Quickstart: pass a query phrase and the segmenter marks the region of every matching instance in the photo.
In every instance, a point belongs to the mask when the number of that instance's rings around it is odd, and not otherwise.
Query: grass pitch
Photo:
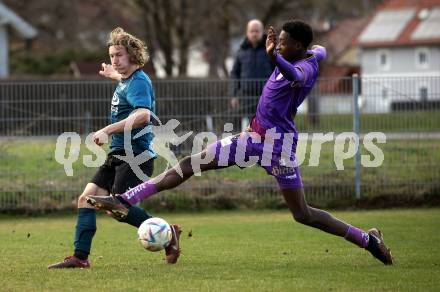
[[[1,291],[62,291],[66,290],[85,291],[285,291],[307,290],[314,291],[381,291],[385,290],[434,291],[440,287],[440,256],[439,247],[440,209],[418,209],[414,210],[400,210],[345,212],[334,212],[339,218],[366,229],[378,225],[384,232],[386,242],[391,248],[396,259],[396,265],[391,267],[382,265],[365,251],[336,237],[293,222],[288,211],[228,212],[217,212],[190,214],[155,214],[169,221],[181,224],[183,228],[182,241],[183,255],[176,265],[171,266],[164,264],[162,252],[154,253],[144,251],[137,242],[135,229],[103,216],[98,218],[98,229],[91,254],[92,268],[88,270],[47,270],[46,266],[71,253],[75,216],[27,218],[0,216],[0,246],[2,262],[0,266]],[[192,237],[187,235],[192,230]]]

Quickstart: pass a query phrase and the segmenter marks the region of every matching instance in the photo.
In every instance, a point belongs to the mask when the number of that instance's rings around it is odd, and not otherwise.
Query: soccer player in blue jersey
[[[169,170],[159,179],[152,179],[111,200],[101,196],[91,196],[91,201],[100,203],[101,208],[107,210],[121,209],[125,204],[132,205],[161,191],[171,189],[181,184],[194,174],[193,161],[204,161],[206,157],[213,157],[210,162],[200,165],[201,172],[236,165],[243,167],[244,157],[249,161],[252,157],[256,163],[264,168],[268,174],[274,176],[289,209],[297,222],[310,226],[343,238],[367,250],[375,257],[387,265],[393,264],[393,259],[389,250],[384,244],[382,234],[378,229],[373,228],[366,232],[361,229],[348,224],[336,218],[327,212],[310,206],[306,202],[302,180],[295,156],[298,137],[298,133],[293,119],[299,107],[314,86],[318,73],[318,62],[326,57],[326,49],[320,46],[313,46],[311,50],[307,50],[313,39],[313,33],[311,27],[303,21],[296,20],[285,23],[278,39],[273,27],[269,29],[266,44],[266,50],[276,67],[264,86],[257,108],[256,116],[252,120],[249,131],[216,142],[200,153],[189,156],[180,161],[178,166],[184,175],[181,177],[175,167]]]
[[[135,156],[146,151],[150,159],[139,166],[145,175],[151,176],[153,172],[155,153],[152,148],[152,142],[153,136],[151,132],[147,133],[136,138],[134,136],[151,123],[150,118],[155,111],[155,99],[151,79],[141,69],[148,60],[146,48],[142,41],[120,28],[116,28],[111,32],[108,42],[109,54],[113,71],[108,71],[107,65],[103,64],[103,75],[107,72],[111,72],[114,76],[108,76],[120,80],[114,92],[111,103],[111,124],[94,133],[94,142],[99,145],[103,145],[111,135],[110,151],[104,164],[100,167],[91,181],[86,186],[78,201],[77,222],[74,243],[74,254],[63,261],[49,266],[50,269],[71,268],[90,268],[90,263],[88,259],[94,234],[96,230],[96,209],[86,202],[86,197],[94,195],[109,196],[123,193],[143,182],[134,172],[128,162],[115,157],[119,155],[124,156],[130,150]],[[141,223],[152,216],[139,207],[127,205],[124,209],[126,212],[122,214],[116,209],[112,211],[112,216],[135,227],[139,227]],[[176,262],[180,254],[179,241],[180,227],[176,225],[171,225],[173,236],[171,242],[165,249],[167,262],[172,264]],[[124,142],[124,127],[131,125],[131,133],[125,133],[131,136],[131,149],[125,149]]]

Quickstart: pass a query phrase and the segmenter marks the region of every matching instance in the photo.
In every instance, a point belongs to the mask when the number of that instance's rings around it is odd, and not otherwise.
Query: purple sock
[[[350,225],[345,236],[345,239],[359,246],[360,247],[365,248],[368,246],[369,238],[369,234],[360,229]]]
[[[134,205],[146,198],[147,198],[157,193],[156,185],[152,182],[151,181],[147,181],[129,190],[120,196],[131,205]]]

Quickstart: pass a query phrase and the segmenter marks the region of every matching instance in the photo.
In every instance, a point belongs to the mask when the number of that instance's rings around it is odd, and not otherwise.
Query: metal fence
[[[294,118],[299,132],[308,135],[298,151],[305,154],[301,169],[308,199],[319,205],[356,196],[370,197],[388,195],[413,196],[440,194],[440,77],[408,78],[354,78],[320,79]],[[82,167],[81,156],[88,150],[81,148],[78,162],[74,164],[74,177],[67,177],[62,166],[55,161],[54,154],[56,137],[64,132],[76,132],[84,136],[108,124],[111,98],[116,84],[112,82],[86,81],[0,81],[0,209],[44,209],[70,207],[96,170]],[[163,124],[173,118],[179,120],[178,135],[191,131],[195,134],[209,130],[220,137],[225,123],[233,123],[235,132],[240,131],[254,113],[263,80],[234,81],[218,80],[158,80],[153,82],[157,104],[157,114]],[[239,205],[279,204],[279,197],[274,179],[267,176],[257,167],[244,170],[221,170],[195,178],[155,201],[172,208],[177,207],[167,199],[177,196],[196,208],[211,199],[219,204],[232,204],[230,200],[240,201]],[[384,154],[384,163],[379,167],[364,167],[362,163],[363,156],[371,154],[361,138],[359,151],[353,158],[345,159],[344,170],[337,170],[334,160],[335,154],[334,143],[326,142],[322,146],[319,166],[312,166],[310,152],[314,134],[334,132],[334,137],[343,132],[356,132],[362,137],[369,132],[385,132],[387,139],[385,144],[376,144]],[[193,139],[189,139],[185,143],[171,149],[180,156],[190,154]],[[159,173],[164,164],[157,159],[155,172]]]

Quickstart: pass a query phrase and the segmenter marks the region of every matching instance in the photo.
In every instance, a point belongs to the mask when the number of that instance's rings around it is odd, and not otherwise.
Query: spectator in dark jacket
[[[234,122],[234,129],[240,131],[243,127],[247,126],[249,119],[255,112],[257,103],[266,79],[269,77],[273,70],[273,66],[266,52],[265,45],[266,38],[264,34],[264,28],[262,22],[258,20],[252,20],[247,23],[246,37],[243,41],[237,53],[231,73],[231,79],[233,79],[232,94],[233,98],[230,101],[230,105],[233,110]]]

